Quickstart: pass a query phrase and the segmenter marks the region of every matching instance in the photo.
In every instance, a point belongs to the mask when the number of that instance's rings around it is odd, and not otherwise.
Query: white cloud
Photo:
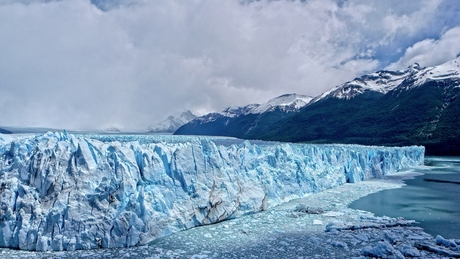
[[[414,63],[418,63],[422,66],[435,66],[446,62],[456,57],[460,52],[460,26],[449,30],[442,35],[439,40],[430,39],[426,39],[416,43],[412,46],[406,49],[404,54],[398,62],[393,63],[388,66],[389,69],[402,69],[407,67]]]
[[[0,125],[21,125],[78,128],[102,128],[114,125],[125,128],[143,128],[172,114],[187,109],[201,113],[221,109],[226,106],[262,102],[281,94],[295,92],[303,94],[318,95],[329,88],[379,67],[381,63],[374,56],[382,45],[396,44],[399,37],[416,34],[429,26],[432,13],[440,1],[345,1],[340,5],[334,0],[288,1],[255,1],[242,4],[238,1],[167,0],[151,1],[117,0],[116,4],[103,6],[109,11],[102,11],[86,0],[41,1],[25,0],[20,1],[0,0],[0,109],[2,113]]]

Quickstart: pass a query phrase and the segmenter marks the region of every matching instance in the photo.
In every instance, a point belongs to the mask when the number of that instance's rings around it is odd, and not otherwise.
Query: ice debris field
[[[24,250],[53,251],[129,247],[147,244],[160,237],[197,226],[210,224],[265,210],[290,200],[338,186],[394,173],[399,170],[423,164],[424,147],[377,147],[353,145],[319,145],[253,141],[244,141],[232,138],[134,135],[72,135],[65,132],[49,133],[43,135],[31,136],[16,136],[0,135],[0,247],[18,248]]]

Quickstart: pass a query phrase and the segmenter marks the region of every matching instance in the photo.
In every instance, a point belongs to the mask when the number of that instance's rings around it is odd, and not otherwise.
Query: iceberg
[[[251,213],[259,212],[293,199],[351,182],[356,182],[395,173],[400,170],[423,164],[424,147],[380,147],[353,145],[319,145],[239,140],[233,138],[215,137],[131,135],[74,135],[62,132],[16,138],[0,136],[0,247],[42,251],[51,250],[55,251],[106,248],[128,247],[147,244],[157,238],[179,231],[202,225],[207,225]]]

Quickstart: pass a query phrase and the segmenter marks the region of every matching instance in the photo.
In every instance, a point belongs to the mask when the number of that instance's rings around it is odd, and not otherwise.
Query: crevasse
[[[75,135],[49,132],[43,135],[18,138],[0,136],[0,247],[7,247],[40,251],[127,247],[145,244],[159,237],[178,231],[264,210],[288,200],[351,182],[382,176],[423,163],[425,147],[376,147],[353,145],[319,145],[248,141],[226,138],[187,137],[171,136]]]

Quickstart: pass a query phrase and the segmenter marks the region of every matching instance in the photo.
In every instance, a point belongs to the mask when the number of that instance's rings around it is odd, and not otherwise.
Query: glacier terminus
[[[377,178],[411,167],[423,164],[425,148],[420,146],[400,147],[386,147],[351,145],[321,145],[255,141],[218,137],[165,136],[145,135],[75,135],[64,132],[49,132],[43,135],[15,136],[0,135],[0,246],[25,250],[48,251],[75,250],[105,248],[129,247],[147,244],[157,238],[179,231],[202,225],[215,223],[247,214],[259,212],[287,201],[341,185],[347,182],[357,182],[371,178]]]

